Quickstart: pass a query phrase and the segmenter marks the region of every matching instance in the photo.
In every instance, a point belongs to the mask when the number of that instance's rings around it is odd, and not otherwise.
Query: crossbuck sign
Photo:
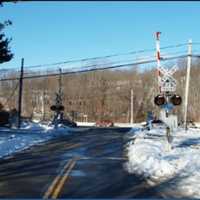
[[[173,77],[172,75],[176,72],[177,68],[177,66],[176,65],[171,68],[172,69],[167,69],[163,67],[158,67],[158,69],[160,72],[159,85],[162,93],[163,92],[175,92],[176,90],[176,81]]]

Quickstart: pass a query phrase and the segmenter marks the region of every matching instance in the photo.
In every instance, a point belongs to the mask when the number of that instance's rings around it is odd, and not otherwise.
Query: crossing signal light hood
[[[49,108],[53,111],[64,111],[64,106],[62,105],[53,105]]]
[[[166,102],[166,101],[165,97],[161,95],[157,95],[154,99],[154,103],[158,106],[164,105]]]
[[[170,99],[171,103],[176,106],[181,105],[182,101],[182,100],[181,96],[177,95],[173,95]]]
[[[175,106],[181,105],[182,101],[182,100],[181,96],[177,95],[173,94],[175,95],[172,95],[169,99],[170,102]],[[167,103],[167,102],[166,98],[162,95],[158,95],[154,98],[154,102],[157,106],[161,106]]]

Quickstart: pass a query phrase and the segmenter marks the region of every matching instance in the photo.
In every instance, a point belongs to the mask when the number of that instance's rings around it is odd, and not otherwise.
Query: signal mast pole
[[[59,89],[56,100],[56,105],[58,106],[62,106],[62,70],[63,69],[59,68],[59,78],[58,82],[59,86]],[[60,116],[61,120],[63,118],[62,111],[58,109],[57,111],[57,115]]]
[[[161,76],[160,67],[161,67],[160,60],[161,59],[160,54],[160,36],[161,32],[156,32],[156,52],[157,66],[157,71],[158,81],[159,89],[159,93],[161,93],[161,88],[160,84],[161,80]]]

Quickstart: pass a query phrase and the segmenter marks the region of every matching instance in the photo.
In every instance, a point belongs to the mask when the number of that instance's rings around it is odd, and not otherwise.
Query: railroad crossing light
[[[64,106],[62,105],[53,105],[49,108],[53,111],[64,111]]]
[[[165,97],[161,95],[157,95],[154,99],[154,103],[158,106],[164,105],[166,102]]]
[[[182,99],[181,96],[177,95],[173,95],[170,99],[171,103],[176,106],[180,105],[182,103]]]

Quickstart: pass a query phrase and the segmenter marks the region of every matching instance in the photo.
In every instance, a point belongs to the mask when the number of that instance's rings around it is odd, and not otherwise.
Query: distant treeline
[[[148,111],[153,111],[158,117],[159,108],[154,105],[154,98],[158,93],[158,87],[157,83],[156,70],[151,68],[146,67],[143,71],[139,70],[140,66],[136,67],[135,66],[131,69],[121,70],[111,70],[97,71],[79,74],[68,75],[62,76],[63,104],[65,107],[65,115],[75,120],[84,121],[112,120],[114,122],[130,122],[131,89],[133,92],[133,104],[134,122],[140,122],[145,120]],[[50,111],[50,107],[54,102],[55,96],[55,92],[58,92],[58,77],[47,77],[49,78],[29,79],[24,80],[23,101],[23,115],[29,117],[38,118],[46,120],[51,118],[53,113]],[[200,121],[200,106],[199,102],[200,98],[200,63],[197,59],[192,64],[189,95],[188,118],[195,121]],[[7,109],[11,109],[17,106],[17,96],[18,94],[17,81],[7,81],[1,83],[0,91],[1,101]],[[175,73],[175,77],[177,80],[177,94],[181,95],[184,101],[185,82],[186,72],[186,61],[182,61],[177,63],[179,70]],[[183,117],[183,104],[174,109],[174,112],[178,114],[180,121]],[[14,73],[9,75],[14,78]]]

